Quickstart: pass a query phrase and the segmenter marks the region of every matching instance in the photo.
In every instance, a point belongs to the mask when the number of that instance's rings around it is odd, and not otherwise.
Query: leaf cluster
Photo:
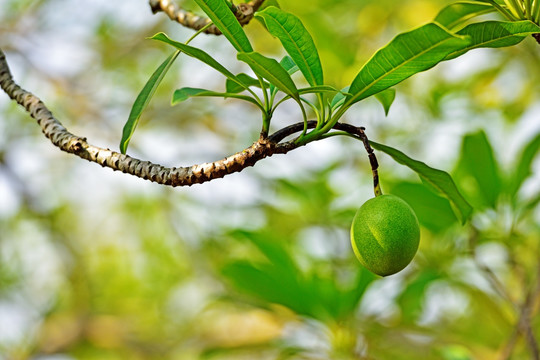
[[[155,90],[179,54],[183,53],[199,60],[225,76],[225,92],[195,88],[182,88],[175,91],[171,103],[176,105],[192,97],[219,97],[243,100],[257,107],[262,113],[262,136],[268,136],[271,121],[277,107],[290,98],[297,103],[303,116],[304,130],[292,141],[298,146],[334,135],[351,135],[346,133],[331,131],[353,105],[372,96],[379,100],[387,114],[395,98],[394,86],[417,73],[427,70],[444,61],[456,58],[473,49],[485,47],[495,48],[515,45],[521,42],[526,36],[540,32],[540,28],[535,22],[538,9],[538,1],[521,7],[527,17],[508,17],[510,21],[489,21],[471,22],[475,17],[492,12],[512,12],[512,1],[501,4],[495,1],[460,1],[443,8],[433,21],[410,31],[400,34],[375,53],[361,68],[351,84],[340,90],[324,83],[324,76],[318,52],[313,39],[298,17],[275,6],[266,6],[255,15],[265,26],[268,32],[279,40],[287,54],[279,62],[254,50],[244,30],[230,9],[230,4],[224,0],[195,0],[236,50],[238,60],[248,65],[254,75],[232,73],[205,51],[188,45],[189,40],[185,43],[177,42],[161,32],[151,38],[165,43],[177,49],[154,73],[136,100],[124,129],[120,148],[124,154],[138,121]],[[429,167],[388,146],[372,143],[375,148],[388,154],[396,161],[409,167],[449,199],[462,222],[466,222],[473,209],[458,191],[451,178],[447,173]],[[292,75],[299,71],[309,87],[301,87],[293,80]],[[306,105],[316,117],[316,127],[308,129],[308,113]]]

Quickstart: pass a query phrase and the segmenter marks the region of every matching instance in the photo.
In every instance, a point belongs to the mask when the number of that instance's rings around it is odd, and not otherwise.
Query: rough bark
[[[55,118],[51,112],[38,97],[23,89],[13,81],[4,53],[0,49],[0,86],[9,97],[25,108],[28,113],[35,119],[40,126],[44,134],[52,143],[63,151],[74,154],[89,161],[148,180],[165,185],[176,186],[183,186],[201,183],[239,171],[276,152],[277,144],[262,137],[251,146],[242,151],[215,162],[199,164],[187,167],[174,167],[170,168],[147,161],[143,161],[111,150],[102,148],[89,144],[85,138],[72,134]],[[283,149],[279,149],[283,154]]]
[[[199,16],[191,12],[181,8],[172,0],[148,0],[153,13],[164,12],[170,19],[179,23],[184,26],[198,31],[211,22],[208,18]],[[239,4],[235,6],[235,15],[241,25],[243,26],[249,23],[253,17],[255,12],[257,11],[264,1],[265,0],[255,0],[248,3]],[[216,35],[221,35],[221,31],[215,26],[213,25],[203,31],[206,33]]]
[[[287,137],[303,130],[304,122],[297,123],[284,128],[267,137],[262,136],[249,147],[237,153],[217,161],[184,167],[167,167],[148,161],[143,161],[121,153],[89,144],[86,138],[71,133],[56,119],[52,113],[38,97],[17,85],[11,76],[4,52],[0,49],[0,88],[12,99],[25,108],[29,115],[35,119],[40,126],[44,134],[59,149],[100,165],[164,185],[175,186],[189,186],[206,182],[232,173],[239,172],[261,160],[274,154],[284,154],[299,147],[294,141],[281,142]],[[367,139],[362,128],[347,124],[337,123],[333,129],[344,131],[362,140],[367,144]],[[313,128],[318,124],[314,121],[308,121],[307,128]]]

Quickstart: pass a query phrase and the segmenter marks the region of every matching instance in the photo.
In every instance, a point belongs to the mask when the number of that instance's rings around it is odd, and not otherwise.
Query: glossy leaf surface
[[[196,4],[205,12],[215,25],[229,41],[238,52],[248,52],[253,51],[252,47],[242,27],[229,7],[225,0],[195,0]]]
[[[274,7],[269,7],[256,15],[263,18],[270,33],[279,39],[287,52],[299,68],[308,82],[312,86],[324,84],[323,77],[323,72],[317,49],[312,38],[300,20],[295,16],[291,14]]]
[[[375,95],[376,99],[380,102],[383,107],[386,116],[388,115],[390,108],[393,103],[395,99],[396,93],[395,89],[391,88],[390,88]]]
[[[167,58],[156,70],[149,79],[137,97],[132,107],[126,123],[123,128],[122,136],[120,144],[120,150],[124,155],[127,150],[129,142],[136,128],[142,113],[149,103],[153,95],[169,69],[180,52],[176,51]]]
[[[298,90],[291,77],[287,71],[275,60],[264,56],[256,52],[249,53],[240,53],[237,55],[238,59],[248,64],[256,74],[262,77],[291,97],[298,100],[299,96]]]
[[[415,74],[431,68],[443,60],[450,54],[465,47],[469,42],[468,38],[454,35],[435,23],[430,23],[416,29],[399,35],[383,48],[378,51],[362,68],[351,84],[349,91],[352,95],[347,98],[346,107],[397,84]]]
[[[451,4],[441,10],[434,20],[434,21],[451,30],[462,24],[466,21],[477,16],[496,11],[495,8],[489,4],[470,1],[465,2],[459,2]]]
[[[465,53],[470,50],[477,48],[495,48],[511,46],[519,43],[527,36],[540,32],[540,27],[530,21],[526,20],[527,21],[511,22],[489,21],[479,23],[475,23],[467,26],[458,32],[459,35],[468,36],[471,40],[470,44],[448,55],[447,60],[455,58]]]
[[[237,77],[222,65],[213,58],[207,53],[202,50],[173,40],[163,33],[158,33],[152,37],[152,39],[164,42],[180,50],[186,54],[199,60],[203,62],[216,70],[221,73],[229,79],[234,82],[241,86],[245,86]]]

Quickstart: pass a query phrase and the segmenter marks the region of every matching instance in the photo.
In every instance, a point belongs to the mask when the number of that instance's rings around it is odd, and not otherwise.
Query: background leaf
[[[413,209],[416,214],[421,225],[436,233],[443,232],[453,225],[457,223],[457,219],[447,198],[442,197],[434,192],[428,187],[423,184],[405,182],[401,182],[391,187],[391,193],[405,200]]]
[[[511,195],[515,195],[518,191],[523,183],[532,173],[531,167],[534,160],[540,151],[540,134],[537,134],[524,148],[522,152],[517,165],[514,170],[511,174],[510,187],[508,191]]]
[[[400,294],[396,300],[403,312],[402,315],[403,319],[401,320],[407,323],[411,323],[421,315],[423,307],[425,306],[425,293],[431,283],[441,278],[441,275],[433,271],[425,271],[425,272],[418,274],[408,285],[404,292]]]
[[[242,27],[229,7],[225,0],[195,0],[195,1],[213,22],[216,27],[220,30],[238,52],[249,52],[253,51],[252,47]]]
[[[466,135],[462,143],[460,160],[457,165],[456,174],[456,178],[469,185],[464,187],[472,200],[475,199],[479,207],[486,207],[496,208],[497,201],[501,190],[501,179],[497,162],[491,145],[484,131],[478,131],[478,132]]]
[[[436,169],[430,167],[424,163],[413,159],[398,150],[385,145],[370,141],[372,147],[389,155],[397,162],[408,167],[415,172],[425,181],[435,188],[453,204],[458,216],[462,223],[466,222],[472,213],[472,208],[471,206],[460,193],[450,175],[443,171]]]
[[[135,130],[143,111],[146,108],[157,88],[170,68],[174,61],[180,53],[180,51],[176,51],[168,57],[156,70],[149,79],[137,97],[132,107],[127,121],[123,128],[122,136],[120,144],[120,151],[124,154],[126,153],[130,140]]]
[[[280,40],[283,46],[299,68],[308,82],[312,86],[324,84],[323,76],[323,72],[318,53],[312,38],[300,20],[295,16],[285,12],[275,7],[268,7],[263,11],[258,13],[256,16],[263,18],[269,32]]]
[[[221,271],[223,275],[237,288],[253,296],[266,302],[281,304],[301,314],[311,315],[311,310],[309,305],[309,301],[302,301],[305,297],[296,279],[298,275],[297,272],[291,272],[286,268],[280,268],[273,264],[255,264],[251,262],[238,260],[225,265]]]

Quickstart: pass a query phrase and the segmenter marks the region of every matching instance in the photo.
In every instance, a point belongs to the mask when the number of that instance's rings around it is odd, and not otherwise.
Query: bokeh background
[[[416,211],[423,229],[419,253],[407,270],[385,279],[373,276],[359,265],[349,245],[349,226],[357,208],[373,194],[369,162],[361,143],[347,138],[332,138],[259,162],[254,168],[202,185],[171,189],[103,168],[60,151],[51,145],[31,118],[4,95],[0,95],[0,359],[396,359],[538,359],[539,322],[540,163],[537,154],[540,141],[540,48],[531,37],[512,49],[477,50],[397,85],[397,98],[387,118],[380,104],[370,98],[352,108],[345,121],[366,127],[369,138],[400,149],[412,157],[449,172],[476,210],[470,224],[460,225],[446,200],[421,183],[414,173],[379,153],[382,191],[403,197]],[[163,13],[152,15],[147,1],[3,0],[0,7],[0,47],[5,51],[16,81],[42,99],[69,130],[99,146],[118,149],[121,131],[137,92],[172,49],[145,38],[161,31],[182,42],[193,33],[170,21]],[[192,58],[180,56],[146,111],[130,145],[129,154],[172,167],[216,160],[247,147],[258,138],[260,119],[254,109],[232,100],[194,99],[172,108],[169,102],[174,89],[186,86],[223,89],[225,80]],[[312,34],[319,49],[327,81],[340,89],[349,84],[365,60],[396,35],[431,20],[449,0],[337,0],[281,1],[282,8],[299,16]],[[236,72],[246,71],[224,39],[202,35],[193,41]],[[284,53],[256,20],[245,28],[257,51],[279,59]],[[287,103],[275,116],[273,130],[299,120],[295,107]],[[184,8],[196,10],[193,1],[181,1]]]

